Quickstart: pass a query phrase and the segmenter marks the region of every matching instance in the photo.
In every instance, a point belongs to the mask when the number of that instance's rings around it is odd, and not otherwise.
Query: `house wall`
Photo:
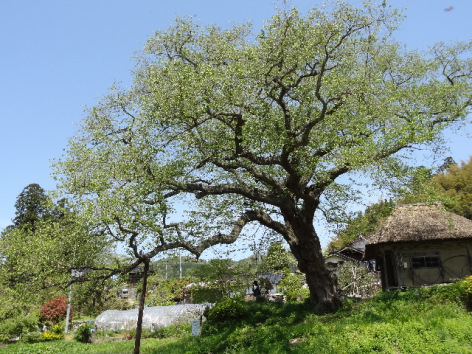
[[[472,245],[472,241],[467,241],[420,242],[412,243],[393,243],[382,245],[378,245],[381,257],[377,258],[382,274],[382,286],[385,291],[391,288],[396,288],[404,286],[409,287],[416,287],[453,282],[456,280],[472,274],[472,264],[471,259]],[[421,267],[413,268],[413,257],[417,260],[422,257],[439,257],[439,262],[437,266]]]

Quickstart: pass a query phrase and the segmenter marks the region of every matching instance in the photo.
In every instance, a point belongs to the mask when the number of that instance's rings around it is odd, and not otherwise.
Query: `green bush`
[[[7,337],[22,335],[20,334],[25,333],[37,331],[37,326],[39,322],[39,311],[35,311],[27,315],[21,314],[17,316],[1,321],[0,326],[0,333],[9,336]]]
[[[91,337],[92,333],[91,329],[94,328],[91,324],[84,324],[80,326],[79,326],[75,333],[74,337],[73,339],[79,342],[84,343],[88,343]]]
[[[108,310],[128,310],[134,308],[134,307],[133,303],[126,299],[124,299],[118,298],[114,296],[104,302],[100,309],[101,312]]]
[[[296,301],[299,294],[304,298],[309,298],[309,289],[307,288],[303,289],[301,285],[305,282],[305,278],[303,274],[294,274],[290,273],[287,268],[285,272],[284,276],[280,283],[280,287],[283,288],[284,293],[286,300],[291,302]]]
[[[8,343],[11,336],[7,334],[0,334],[0,343]]]
[[[34,332],[30,332],[22,334],[21,338],[21,342],[22,341],[26,343],[36,343],[45,341],[45,338],[42,332],[38,331],[32,331]]]
[[[247,312],[247,307],[245,302],[243,298],[239,297],[234,297],[232,298],[228,298],[218,303],[209,311],[208,320],[212,322],[223,322],[244,317]]]

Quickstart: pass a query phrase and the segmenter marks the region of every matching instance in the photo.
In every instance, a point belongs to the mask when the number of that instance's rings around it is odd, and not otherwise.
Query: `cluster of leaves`
[[[310,293],[308,288],[302,288],[305,283],[305,275],[299,272],[295,273],[290,273],[287,268],[281,281],[279,286],[282,288],[287,301],[297,301],[300,295],[304,299],[308,299]]]
[[[367,207],[364,213],[359,213],[347,222],[347,226],[340,231],[336,236],[332,237],[328,245],[328,251],[336,250],[341,248],[348,243],[360,237],[374,233],[382,220],[391,215],[395,202],[392,200],[384,200]]]
[[[468,219],[472,220],[472,155],[468,162],[462,161],[460,166],[457,164],[451,164],[445,172],[441,172],[432,179],[432,183],[438,188],[444,190],[446,194],[454,200],[456,200],[456,203],[445,203],[446,207],[449,210]]]
[[[254,277],[255,271],[250,264],[238,263],[235,264],[232,260],[226,259],[213,259],[200,267],[195,269],[192,273],[197,281],[190,289],[193,301],[196,303],[211,302],[216,302],[234,295],[243,293],[247,287],[251,284]]]
[[[37,331],[37,327],[36,327],[39,323],[39,310],[26,314],[21,312],[0,321],[0,333],[3,337],[3,341],[8,341],[10,337],[14,336],[23,335],[28,333]]]
[[[56,324],[61,320],[65,319],[67,310],[68,300],[66,296],[60,296],[44,303],[41,308],[40,315],[42,320],[51,322],[52,324]],[[70,320],[72,320],[73,314],[72,308],[71,306],[70,316]]]
[[[91,329],[95,328],[91,324],[87,323],[80,326],[79,326],[75,332],[74,337],[73,339],[79,342],[84,343],[88,343],[92,335],[92,333]]]
[[[183,280],[175,279],[166,280],[158,275],[153,275],[148,278],[147,283],[147,296],[145,302],[147,306],[162,306],[171,305],[175,304],[175,301],[181,300],[184,294],[184,290],[185,286],[189,284],[188,279],[181,279]],[[138,283],[138,289],[140,287]]]
[[[275,242],[269,246],[266,257],[263,260],[263,261],[258,268],[258,272],[268,272],[272,273],[281,272],[285,269],[295,265],[296,261],[291,252],[286,249],[281,243]]]
[[[225,299],[216,304],[213,308],[211,308],[208,314],[208,321],[215,323],[221,323],[227,321],[232,321],[240,318],[246,315],[247,309],[246,303],[242,297],[235,296],[235,297]]]

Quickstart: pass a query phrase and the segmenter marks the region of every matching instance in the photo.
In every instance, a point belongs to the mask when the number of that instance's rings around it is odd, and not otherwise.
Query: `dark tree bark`
[[[315,312],[319,314],[323,314],[335,312],[341,307],[342,303],[341,299],[337,291],[337,285],[335,280],[331,275],[325,265],[318,237],[312,223],[308,223],[294,218],[288,225],[288,233],[286,239],[290,246],[292,252],[298,262],[298,266],[301,272],[305,274],[307,283],[310,291],[310,300],[314,307]]]
[[[143,310],[144,312],[145,297],[147,285],[147,279],[149,268],[150,259],[144,259],[144,267],[143,280],[142,284],[140,300],[139,305],[137,325],[135,343],[134,354],[140,354],[140,344],[142,332]]]

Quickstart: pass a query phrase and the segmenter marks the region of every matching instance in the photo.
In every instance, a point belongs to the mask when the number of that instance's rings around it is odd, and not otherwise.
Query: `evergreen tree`
[[[17,198],[15,205],[16,210],[14,220],[13,218],[14,227],[19,228],[25,226],[34,231],[38,222],[42,220],[48,219],[51,215],[48,205],[49,200],[44,189],[38,184],[33,183],[24,188]]]

